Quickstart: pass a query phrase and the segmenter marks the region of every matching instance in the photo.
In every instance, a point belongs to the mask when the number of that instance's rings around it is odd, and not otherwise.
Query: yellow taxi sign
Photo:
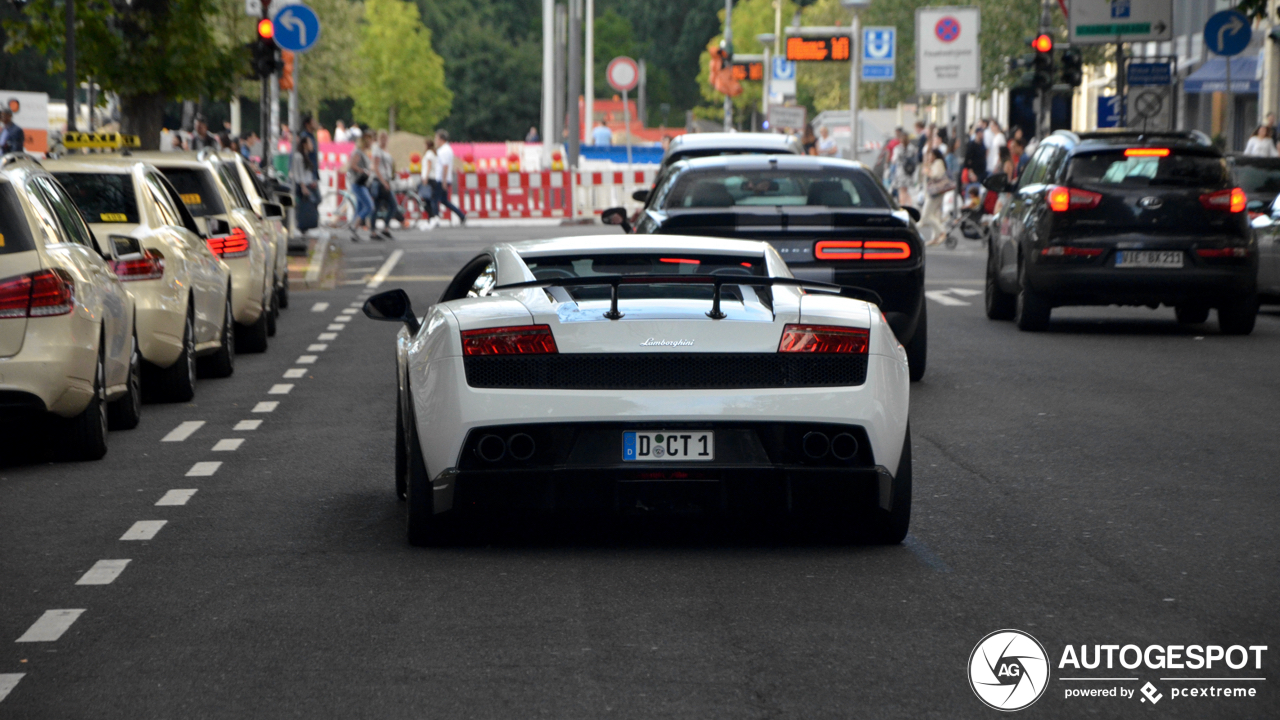
[[[98,149],[140,148],[140,138],[136,135],[125,135],[118,133],[103,133],[73,132],[69,131],[63,134],[62,145],[68,149],[81,149],[85,148]]]
[[[201,196],[197,193],[185,193],[180,195],[180,198],[185,205],[198,205],[202,204]]]

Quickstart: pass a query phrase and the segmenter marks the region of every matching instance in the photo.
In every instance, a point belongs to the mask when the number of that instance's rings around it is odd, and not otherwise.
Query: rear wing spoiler
[[[621,319],[624,315],[618,311],[619,285],[701,284],[714,286],[712,310],[706,313],[709,318],[717,320],[727,317],[720,309],[722,285],[758,287],[788,286],[832,294],[865,301],[878,306],[884,302],[878,293],[865,288],[804,280],[792,278],[734,275],[604,275],[600,276],[539,280],[495,286],[491,291],[554,287],[611,286],[611,309],[603,315],[610,320]]]

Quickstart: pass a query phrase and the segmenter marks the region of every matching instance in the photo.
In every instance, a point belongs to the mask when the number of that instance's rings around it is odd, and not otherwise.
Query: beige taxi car
[[[268,325],[272,318],[272,267],[274,251],[267,232],[244,196],[233,186],[226,170],[200,159],[193,153],[167,152],[138,152],[129,157],[149,164],[160,170],[177,191],[187,210],[202,224],[209,249],[230,268],[232,283],[232,312],[236,328],[236,352],[265,352],[268,344]]]
[[[285,209],[292,207],[292,195],[274,193],[269,183],[258,173],[244,156],[233,152],[217,153],[218,160],[240,181],[240,187],[257,216],[271,231],[275,253],[274,264],[274,286],[276,291],[275,306],[277,310],[287,308],[289,297],[287,256],[289,233]]]
[[[107,427],[127,429],[138,425],[141,409],[141,363],[134,303],[112,266],[144,258],[137,239],[122,237],[113,242],[95,235],[59,182],[31,157],[14,153],[0,158],[0,422],[29,424],[33,418],[51,417],[61,428],[48,434],[59,455],[66,459],[99,459],[107,452]],[[0,445],[9,441],[9,433],[0,433]]]
[[[132,158],[110,155],[74,155],[45,163],[45,168],[62,183],[98,238],[132,237],[141,243],[143,258],[117,262],[114,270],[134,298],[141,354],[144,361],[144,387],[150,396],[163,401],[184,402],[194,397],[198,356],[205,375],[227,378],[234,371],[234,335],[230,268],[210,248],[176,190],[156,168]]]

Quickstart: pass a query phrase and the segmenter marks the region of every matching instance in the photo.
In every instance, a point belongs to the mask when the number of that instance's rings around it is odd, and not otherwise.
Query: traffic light
[[[1050,90],[1054,81],[1053,38],[1047,34],[1040,34],[1032,40],[1030,44],[1035,53],[1033,61],[1033,88],[1040,91]]]
[[[279,55],[279,50],[274,39],[274,28],[271,20],[265,18],[258,21],[257,29],[258,39],[251,44],[252,48],[253,77],[261,79],[268,77],[280,70],[282,65]]]
[[[279,88],[284,91],[288,91],[293,89],[294,85],[293,71],[294,67],[294,53],[283,49],[280,53],[282,60],[282,66],[279,81]]]
[[[1077,87],[1082,83],[1083,77],[1083,60],[1081,52],[1078,49],[1072,48],[1064,52],[1061,59],[1062,66],[1061,71],[1061,82],[1072,87]]]

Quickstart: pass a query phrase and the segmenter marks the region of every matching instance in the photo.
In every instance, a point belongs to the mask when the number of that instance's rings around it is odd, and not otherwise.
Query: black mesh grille
[[[810,355],[775,353],[740,354],[638,353],[634,354],[565,354],[530,356],[466,357],[464,363],[468,385],[481,388],[565,389],[704,389],[854,386],[864,384],[868,359],[863,355]]]

